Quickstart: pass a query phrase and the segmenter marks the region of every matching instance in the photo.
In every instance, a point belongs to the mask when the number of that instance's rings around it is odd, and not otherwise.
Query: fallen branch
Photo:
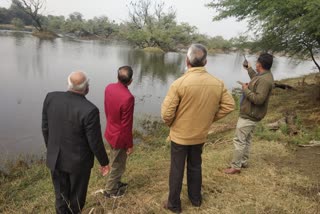
[[[294,112],[286,112],[286,122],[288,126],[288,133],[290,136],[298,134],[298,129],[295,123],[295,121],[297,117],[296,113]]]
[[[316,147],[320,146],[320,141],[310,141],[309,144],[298,145],[301,147]]]
[[[284,117],[275,122],[267,124],[268,129],[271,130],[275,131],[279,129],[280,129],[281,126],[286,125],[287,125],[288,129],[288,133],[290,136],[298,134],[298,129],[295,123],[297,116],[295,112],[286,112]]]
[[[277,130],[281,127],[281,126],[286,124],[286,118],[284,117],[275,122],[267,124],[267,128],[270,130],[276,131]]]
[[[280,83],[274,83],[275,88],[287,89],[296,90],[295,88],[289,85]]]

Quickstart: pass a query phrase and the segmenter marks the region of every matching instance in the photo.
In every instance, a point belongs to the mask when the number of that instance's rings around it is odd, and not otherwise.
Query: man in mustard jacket
[[[184,75],[178,79],[172,84],[162,105],[161,114],[163,121],[170,127],[171,151],[171,163],[169,181],[169,195],[168,200],[164,205],[165,208],[173,212],[181,212],[181,203],[180,196],[184,171],[185,162],[187,159],[187,175],[188,195],[191,202],[194,206],[200,206],[202,201],[201,191],[202,179],[201,167],[202,161],[201,157],[202,149],[207,137],[209,129],[212,123],[222,118],[234,110],[234,100],[225,87],[222,81],[209,74],[206,70],[205,66],[207,62],[207,50],[202,44],[192,44],[188,51],[186,61],[188,69]]]

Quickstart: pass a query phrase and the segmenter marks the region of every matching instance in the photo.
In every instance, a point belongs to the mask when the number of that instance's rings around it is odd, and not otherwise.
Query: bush
[[[18,29],[23,29],[24,27],[24,23],[21,19],[17,18],[13,18],[11,22],[12,26],[13,24],[15,28]]]

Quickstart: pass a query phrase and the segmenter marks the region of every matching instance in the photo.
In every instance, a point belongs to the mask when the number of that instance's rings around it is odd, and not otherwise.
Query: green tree
[[[0,8],[0,24],[8,24],[10,23],[12,18],[9,10],[5,8]]]
[[[62,32],[63,29],[62,28],[65,22],[65,17],[63,16],[58,16],[48,15],[46,18],[46,25],[48,29],[48,30],[58,32]]]
[[[32,25],[33,23],[33,21],[29,15],[25,13],[23,7],[19,1],[20,0],[12,0],[12,3],[8,10],[8,22],[6,23],[10,23],[13,18],[17,18],[21,19],[24,23],[26,25]]]
[[[209,38],[208,44],[209,48],[215,49],[228,50],[232,47],[232,43],[228,40],[225,40],[222,36],[217,36]]]
[[[130,42],[141,48],[150,47],[158,47],[166,51],[173,50],[180,44],[185,45],[190,43],[194,32],[196,28],[189,25],[185,23],[179,25],[176,21],[176,13],[171,7],[167,8],[163,2],[157,3],[156,1],[146,0],[139,0],[135,2],[131,2],[129,14],[130,19],[125,25],[123,33],[124,37]]]
[[[232,47],[234,47],[242,52],[246,51],[244,50],[247,49],[248,49],[254,52],[257,47],[256,43],[252,41],[251,40],[247,35],[239,35],[238,37],[234,37],[229,40],[232,45]]]
[[[119,31],[118,26],[115,22],[116,21],[110,21],[108,17],[104,16],[100,16],[102,17],[94,17],[93,19],[89,20],[88,20],[86,29],[91,33],[97,36],[102,36],[100,37],[108,38],[113,34],[118,32]]]
[[[87,36],[89,33],[86,28],[86,22],[83,18],[83,16],[81,13],[77,12],[74,12],[70,14],[68,19],[67,19],[62,27],[64,33],[71,33],[76,35],[77,36]]]
[[[15,28],[19,29],[23,29],[24,28],[24,24],[22,20],[18,18],[13,18],[11,22],[11,24],[15,26]]]
[[[216,20],[220,20],[229,17],[235,17],[239,20],[243,20],[247,19],[254,30],[257,37],[256,42],[256,46],[265,50],[266,51],[283,52],[293,57],[306,58],[311,58],[320,72],[320,67],[315,57],[320,51],[320,0],[284,0],[280,1],[264,0],[257,0],[253,1],[249,0],[215,0],[207,6],[214,8],[219,14],[213,18]]]

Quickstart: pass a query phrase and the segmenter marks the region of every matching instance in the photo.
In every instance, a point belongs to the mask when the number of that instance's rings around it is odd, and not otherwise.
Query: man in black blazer
[[[56,201],[56,213],[80,213],[85,203],[87,190],[91,169],[94,163],[94,156],[97,158],[101,166],[100,171],[105,176],[109,171],[109,160],[105,150],[102,138],[100,125],[99,112],[98,108],[84,97],[89,91],[88,77],[82,72],[72,72],[68,78],[68,84],[69,90],[66,92],[54,92],[48,93],[43,104],[42,121],[42,130],[47,150],[47,158],[46,163],[51,172],[52,179],[55,191]]]

